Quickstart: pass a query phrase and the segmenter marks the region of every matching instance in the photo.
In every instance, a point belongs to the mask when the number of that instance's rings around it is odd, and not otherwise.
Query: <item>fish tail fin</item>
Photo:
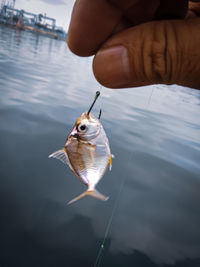
[[[109,197],[105,196],[99,192],[95,189],[93,190],[88,190],[81,194],[67,203],[69,204],[67,205],[71,204],[76,201],[88,195],[101,200],[104,201],[108,200]]]
[[[89,192],[86,194],[89,195],[95,198],[99,199],[103,201],[107,201],[109,198],[109,197],[104,195],[95,189],[93,190],[89,190],[85,192]]]

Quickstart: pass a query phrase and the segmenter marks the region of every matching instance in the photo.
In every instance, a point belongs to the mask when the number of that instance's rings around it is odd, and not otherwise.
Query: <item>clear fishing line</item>
[[[108,222],[105,232],[104,237],[99,249],[94,266],[95,267],[99,267],[101,263],[101,261],[103,257],[103,253],[106,240],[112,223],[113,219],[114,216],[119,203],[120,197],[124,187],[125,182],[128,176],[128,167],[127,170],[126,175],[124,175],[124,179],[123,179],[121,184],[120,189],[115,200],[115,202],[112,210],[111,215]],[[131,160],[133,155],[133,150],[130,154],[130,157],[128,162],[130,163]]]
[[[152,89],[150,95],[148,99],[148,102],[146,108],[148,110],[151,100],[153,94],[154,88],[154,86],[152,86]]]
[[[114,216],[119,203],[120,197],[124,187],[126,180],[128,176],[128,169],[130,168],[127,168],[126,175],[124,175],[124,179],[122,180],[120,188],[116,198],[114,204],[110,217],[107,224],[104,236],[99,249],[98,252],[94,265],[94,267],[100,267],[101,261],[102,261],[105,244],[107,238],[109,233],[110,227],[111,227]],[[148,99],[148,102],[146,106],[146,110],[148,110],[150,104],[154,89],[154,87],[153,86],[150,95]],[[132,159],[134,151],[133,150],[130,154],[129,160],[128,161],[128,165],[129,165]],[[102,85],[100,88],[100,92],[102,89]],[[102,99],[101,101],[101,109],[102,107]]]

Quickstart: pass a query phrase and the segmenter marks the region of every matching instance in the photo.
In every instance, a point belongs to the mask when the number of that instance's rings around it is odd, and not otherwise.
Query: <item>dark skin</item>
[[[174,0],[85,0],[76,0],[72,16],[68,34],[68,44],[71,51],[80,56],[90,56],[95,55],[93,63],[93,69],[96,79],[103,85],[110,88],[120,88],[140,86],[155,84],[177,84],[194,88],[200,89],[200,1]]]

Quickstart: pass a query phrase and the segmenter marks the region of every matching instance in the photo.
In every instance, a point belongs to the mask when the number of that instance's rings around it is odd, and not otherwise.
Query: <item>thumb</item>
[[[140,86],[162,83],[167,84],[177,84],[200,89],[200,18],[184,20],[156,21],[150,22],[130,28],[108,39],[101,49],[97,53],[93,62],[93,69],[96,79],[104,86],[112,88],[120,88]]]

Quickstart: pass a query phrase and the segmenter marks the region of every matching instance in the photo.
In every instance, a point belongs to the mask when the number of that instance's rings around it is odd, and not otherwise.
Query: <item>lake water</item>
[[[0,162],[0,267],[94,266],[101,245],[112,213],[112,220],[98,266],[153,267],[163,266],[190,267],[200,267],[200,112],[200,91],[177,86],[166,86],[160,85],[138,88],[115,90],[103,88],[99,99],[95,105],[93,113],[97,115],[101,106],[103,110],[101,120],[109,139],[112,152],[115,155],[112,172],[107,171],[97,189],[111,198],[106,202],[87,197],[68,206],[67,202],[84,191],[85,187],[67,167],[59,161],[47,158],[49,154],[63,147],[67,136],[71,130],[75,121],[92,103],[96,91],[100,88],[93,76],[91,66],[92,58],[79,58],[70,52],[66,43],[30,33],[18,31],[1,26],[0,31]]]

